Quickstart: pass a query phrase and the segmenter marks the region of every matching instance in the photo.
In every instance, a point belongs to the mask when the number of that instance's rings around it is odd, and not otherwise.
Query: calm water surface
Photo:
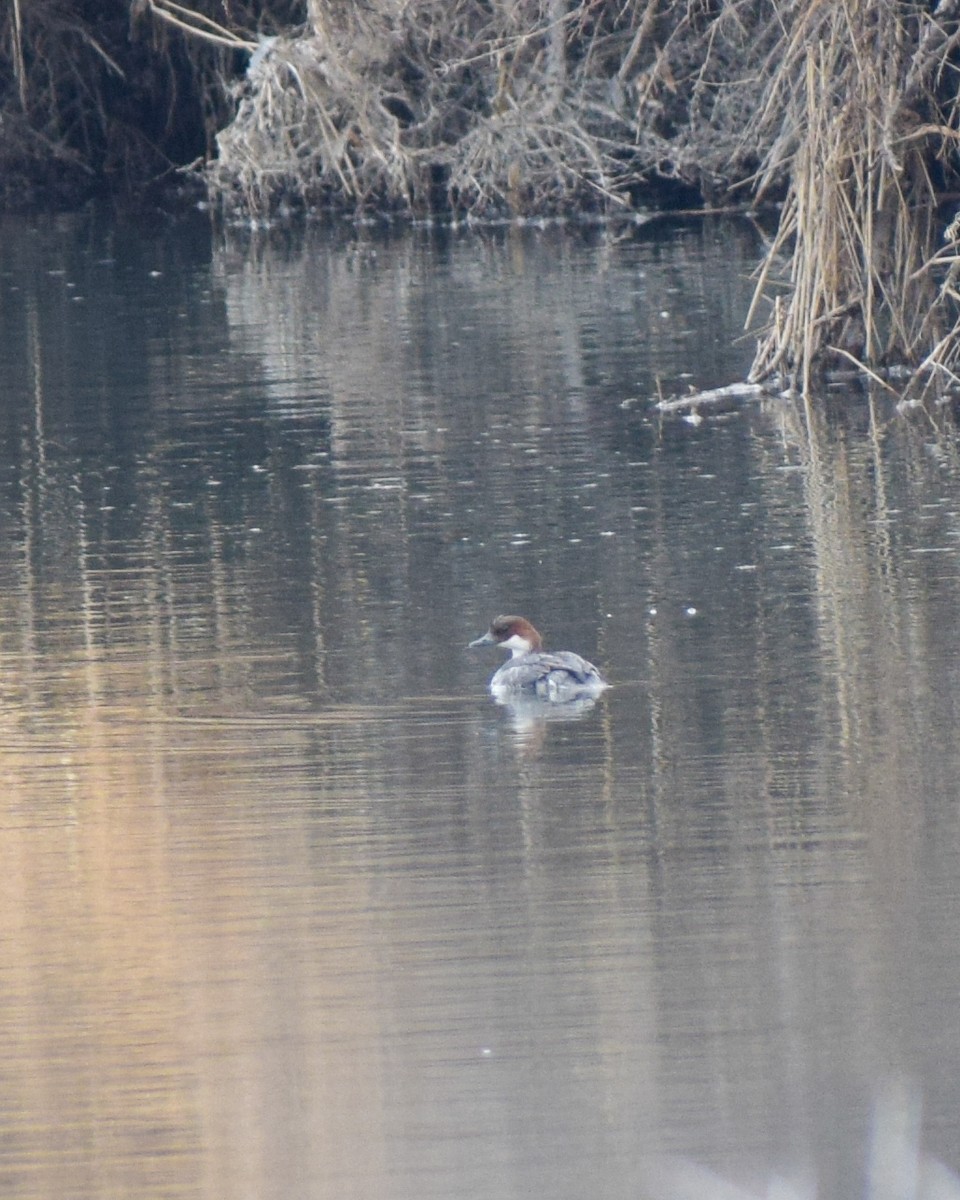
[[[864,1194],[875,1100],[899,1088],[922,1099],[923,1151],[960,1170],[960,765],[959,761],[960,451],[949,414],[897,416],[884,402],[839,389],[816,414],[782,401],[697,425],[654,417],[651,397],[742,377],[751,346],[737,342],[758,247],[751,227],[719,224],[634,230],[368,231],[217,239],[201,223],[154,231],[82,220],[5,224],[0,242],[0,723],[3,958],[0,962],[0,1180],[4,1197],[387,1198],[663,1197],[677,1195],[677,1164],[755,1187],[778,1173],[829,1198]],[[484,690],[498,656],[463,649],[500,610],[530,615],[551,643],[598,661],[615,686],[593,710],[568,722],[496,707]]]

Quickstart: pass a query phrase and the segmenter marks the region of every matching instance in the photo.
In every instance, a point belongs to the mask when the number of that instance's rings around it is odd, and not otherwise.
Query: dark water
[[[0,247],[0,725],[3,954],[0,960],[0,1185],[8,1197],[612,1198],[713,1194],[706,1174],[762,1189],[775,1174],[828,1198],[865,1194],[900,1121],[904,1144],[960,1169],[960,813],[959,788],[960,450],[947,413],[897,415],[885,401],[840,389],[818,410],[779,400],[697,426],[652,415],[651,396],[740,378],[751,352],[738,338],[758,244],[749,225],[656,226],[616,236],[596,230],[357,231],[217,240],[200,224],[153,231],[79,220],[4,224]],[[525,612],[554,644],[598,661],[615,686],[593,711],[571,722],[497,708],[484,691],[498,657],[463,649],[500,610]]]

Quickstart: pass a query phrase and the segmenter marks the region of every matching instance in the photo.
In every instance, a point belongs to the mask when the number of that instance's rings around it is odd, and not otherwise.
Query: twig
[[[214,44],[222,45],[234,49],[245,49],[252,52],[258,47],[258,41],[243,38],[227,29],[203,14],[176,3],[175,0],[145,0],[146,5],[154,15],[193,36]],[[202,25],[208,28],[197,28]]]

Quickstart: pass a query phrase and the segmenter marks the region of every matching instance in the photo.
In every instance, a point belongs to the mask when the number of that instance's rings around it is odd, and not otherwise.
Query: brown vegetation
[[[550,0],[519,0],[493,5],[471,0],[430,0],[398,5],[313,1],[308,31],[279,40],[255,56],[235,119],[220,137],[212,181],[219,196],[257,214],[271,211],[276,204],[325,202],[424,211],[438,208],[471,215],[540,214],[573,209],[628,210],[656,190],[722,200],[760,160],[747,120],[762,95],[753,55],[772,52],[776,29],[770,18],[745,22],[735,3],[712,10],[699,0],[684,4]]]
[[[7,200],[37,183],[80,193],[105,177],[150,178],[200,156],[211,195],[225,214],[261,217],[316,207],[490,216],[580,211],[631,212],[654,197],[716,204],[786,198],[779,229],[759,278],[755,311],[770,303],[754,366],[755,379],[789,378],[806,390],[819,366],[851,362],[873,374],[904,363],[930,381],[960,382],[956,221],[939,206],[958,189],[958,0],[941,0],[933,7],[887,0],[469,0],[131,0],[12,0],[0,18],[0,54],[10,63],[9,84],[0,84],[0,166]]]
[[[942,0],[933,12],[887,0],[841,0],[824,6],[797,1],[786,11],[783,57],[772,75],[757,121],[760,139],[769,145],[756,193],[762,195],[769,180],[790,179],[779,230],[762,270],[756,298],[766,297],[777,275],[786,287],[773,306],[773,317],[759,345],[753,373],[756,379],[787,373],[807,393],[814,369],[850,362],[874,376],[885,367],[906,365],[922,384],[960,384],[960,341],[958,276],[960,233],[956,216],[942,208],[948,189],[955,190],[960,172],[960,103],[957,68],[957,0]]]

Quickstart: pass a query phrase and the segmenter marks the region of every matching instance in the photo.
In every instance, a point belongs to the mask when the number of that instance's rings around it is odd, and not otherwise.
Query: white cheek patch
[[[509,638],[503,641],[501,645],[512,650],[515,655],[527,653],[531,647],[528,641],[517,634],[512,634]]]

